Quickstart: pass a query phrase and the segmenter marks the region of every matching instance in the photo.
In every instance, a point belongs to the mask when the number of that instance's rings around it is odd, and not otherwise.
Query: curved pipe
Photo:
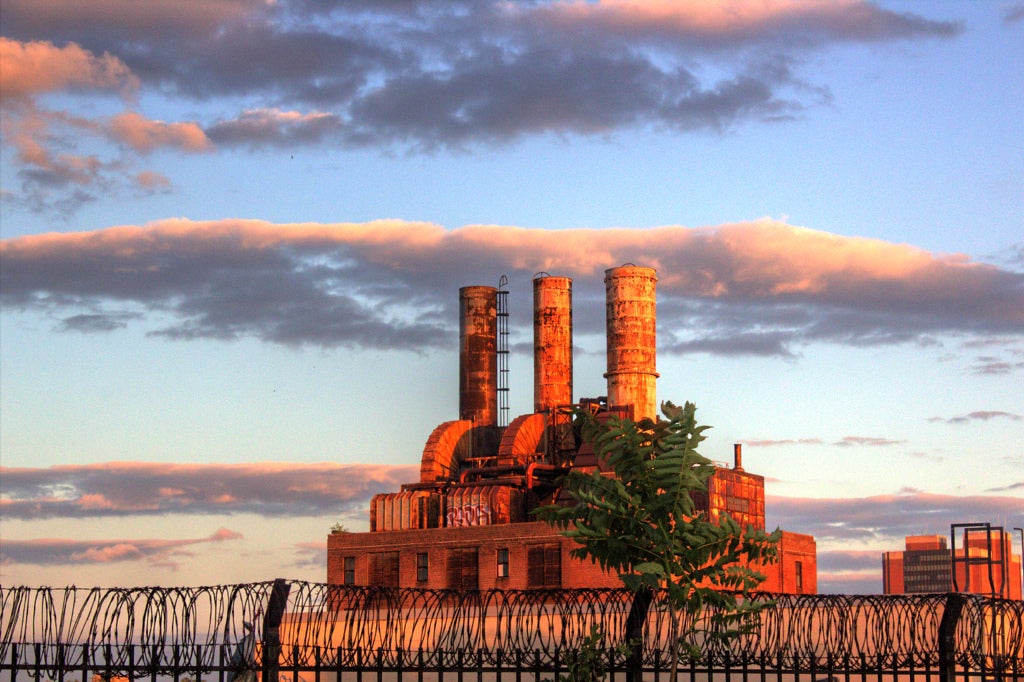
[[[556,465],[539,462],[533,462],[527,466],[526,473],[526,483],[527,489],[532,489],[534,486],[534,472],[538,470],[542,471],[559,472],[564,472],[568,470],[564,467],[561,467]]]

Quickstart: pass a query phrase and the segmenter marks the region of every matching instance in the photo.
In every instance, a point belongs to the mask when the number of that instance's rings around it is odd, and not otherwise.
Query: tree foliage
[[[693,403],[679,407],[668,401],[661,406],[666,420],[599,419],[584,410],[577,413],[583,439],[592,443],[607,471],[570,471],[564,485],[572,502],[569,506],[551,505],[537,509],[537,515],[579,544],[572,552],[577,558],[594,560],[605,570],[617,572],[625,586],[642,598],[641,626],[653,593],[662,590],[675,628],[682,614],[692,630],[706,611],[713,614],[707,637],[718,637],[734,635],[761,604],[742,598],[762,583],[766,577],[748,565],[752,563],[766,564],[775,560],[780,530],[769,535],[755,528],[744,529],[723,512],[715,522],[696,508],[693,493],[707,490],[707,482],[716,467],[697,451],[709,426],[697,425]],[[688,656],[696,652],[685,644],[692,632],[673,633]]]

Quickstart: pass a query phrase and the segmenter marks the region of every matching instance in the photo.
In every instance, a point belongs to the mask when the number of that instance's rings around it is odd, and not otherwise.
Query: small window
[[[803,578],[802,561],[795,561],[795,586],[797,593],[803,593]]]
[[[355,585],[355,557],[349,556],[343,558],[343,584],[348,585]]]
[[[502,549],[498,549],[497,554],[497,578],[509,578],[509,551],[506,547]]]
[[[417,582],[427,582],[429,573],[428,553],[417,553]]]

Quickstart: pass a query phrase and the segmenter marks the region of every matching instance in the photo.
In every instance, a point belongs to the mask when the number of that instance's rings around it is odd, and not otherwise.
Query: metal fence
[[[95,680],[228,681],[250,679],[319,682],[414,679],[418,682],[531,682],[578,674],[581,656],[591,650],[613,681],[627,679],[622,635],[633,594],[625,590],[435,591],[331,586],[319,583],[279,580],[272,582],[208,587],[98,589],[0,588],[0,682],[49,679],[88,682]],[[748,633],[727,641],[700,633],[688,638],[701,652],[700,659],[683,662],[682,680],[812,681],[833,678],[846,681],[1024,680],[1024,602],[957,594],[883,596],[833,595],[765,595],[757,598],[773,602],[760,612]],[[668,612],[657,598],[651,607],[645,629],[642,667],[644,680],[666,679],[672,646]],[[697,631],[706,630],[711,614],[703,613]]]

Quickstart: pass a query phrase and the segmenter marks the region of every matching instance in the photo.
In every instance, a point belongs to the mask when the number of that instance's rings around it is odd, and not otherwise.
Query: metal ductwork
[[[653,268],[629,265],[606,270],[605,282],[606,290],[607,369],[607,401],[609,407],[629,407],[635,419],[657,419],[656,380],[659,375],[656,370],[656,272]]]
[[[572,311],[572,278],[554,277],[545,273],[535,277],[533,281],[534,323],[534,411],[538,413],[573,404],[573,334]]]

